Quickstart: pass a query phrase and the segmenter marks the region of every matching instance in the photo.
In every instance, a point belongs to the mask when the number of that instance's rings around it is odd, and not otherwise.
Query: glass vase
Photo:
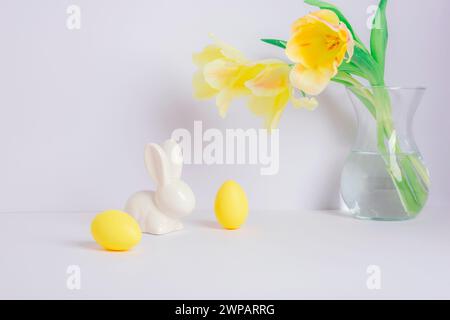
[[[341,196],[350,213],[357,218],[376,220],[404,220],[414,218],[421,212],[428,198],[429,183],[429,174],[415,141],[412,129],[413,118],[424,94],[426,88],[409,88],[365,87],[347,87],[351,101],[355,109],[358,126],[356,140],[345,164],[341,178]]]

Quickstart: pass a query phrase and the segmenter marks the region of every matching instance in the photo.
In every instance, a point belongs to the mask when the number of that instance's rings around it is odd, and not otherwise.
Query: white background
[[[220,119],[213,101],[199,102],[192,98],[191,78],[195,68],[191,61],[192,53],[200,50],[209,42],[208,33],[212,32],[242,50],[252,59],[283,57],[283,51],[257,41],[261,37],[288,38],[290,23],[313,9],[298,0],[287,1],[233,0],[150,1],[124,0],[30,1],[0,0],[0,211],[88,211],[121,207],[132,191],[154,187],[143,168],[142,153],[144,143],[165,140],[176,127],[192,130],[194,120],[203,120],[205,127],[227,128],[240,127],[244,128],[261,127],[261,122],[240,103],[233,105],[226,120]],[[356,132],[353,111],[344,89],[333,84],[319,99],[320,107],[313,113],[288,107],[280,123],[280,170],[277,176],[260,176],[257,166],[187,166],[184,172],[185,179],[193,188],[198,200],[198,208],[210,210],[217,189],[224,180],[232,178],[240,182],[247,191],[253,209],[274,209],[281,210],[338,208],[339,204],[339,184],[340,172]],[[450,108],[448,97],[450,68],[449,59],[450,1],[394,0],[389,3],[390,41],[387,66],[387,84],[405,86],[426,85],[429,89],[415,119],[416,139],[431,172],[433,185],[429,203],[437,206],[449,204],[450,176],[449,164]],[[368,40],[366,8],[377,1],[335,0],[363,39]],[[70,31],[66,27],[66,9],[71,3],[81,7],[81,30]]]

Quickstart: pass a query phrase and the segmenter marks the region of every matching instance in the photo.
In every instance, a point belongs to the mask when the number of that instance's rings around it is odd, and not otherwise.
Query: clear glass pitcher
[[[357,116],[358,127],[356,139],[343,170],[341,178],[341,196],[348,209],[355,217],[376,220],[402,220],[414,218],[421,212],[428,198],[429,183],[429,174],[415,141],[412,129],[413,118],[424,94],[426,88],[367,87],[348,87],[348,92]]]

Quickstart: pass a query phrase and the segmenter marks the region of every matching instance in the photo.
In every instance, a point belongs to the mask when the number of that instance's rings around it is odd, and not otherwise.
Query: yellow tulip
[[[277,60],[266,60],[255,63],[263,67],[259,74],[245,83],[246,87],[250,89],[249,107],[251,111],[257,115],[265,118],[265,126],[269,129],[276,128],[282,113],[290,100],[295,107],[304,107],[312,110],[317,104],[316,99],[310,100],[308,97],[296,98],[294,94],[294,88],[290,85],[289,76],[291,67],[284,62]]]
[[[193,78],[194,96],[199,99],[208,99],[216,96],[216,104],[219,110],[219,114],[224,118],[232,99],[246,95],[250,93],[249,89],[245,86],[245,82],[254,77],[262,70],[262,67],[254,64],[247,60],[240,51],[216,39],[215,43],[206,47],[202,52],[193,55],[193,61],[199,68]]]
[[[328,84],[332,77],[336,75],[338,66],[342,63],[346,54],[350,60],[353,54],[354,41],[350,32],[334,12],[325,9],[314,12],[299,19],[292,26],[292,35],[287,44],[286,51],[287,56],[296,64],[290,74],[290,80],[293,86],[310,95],[317,95],[323,91]]]
[[[301,107],[311,110],[317,106],[317,101],[313,98],[303,97],[297,98],[294,93],[295,89],[291,84],[289,77],[292,67],[288,64],[279,60],[265,60],[254,62],[247,60],[240,51],[216,39],[215,43],[204,48],[202,52],[193,55],[193,60],[198,69],[193,78],[194,96],[199,99],[208,99],[216,97],[216,104],[219,110],[219,114],[224,118],[232,99],[240,97],[247,97],[249,109],[255,114],[264,118],[266,128],[271,129],[276,127],[283,111],[290,100],[295,108]]]

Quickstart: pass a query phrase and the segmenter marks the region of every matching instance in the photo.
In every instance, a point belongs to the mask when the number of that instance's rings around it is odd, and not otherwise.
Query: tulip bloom
[[[330,81],[337,73],[337,69],[343,61],[346,53],[349,61],[353,55],[354,41],[351,34],[345,24],[343,24],[335,13],[329,10],[319,10],[303,17],[297,20],[293,25],[291,31],[292,35],[290,39],[287,43],[286,54],[290,60],[296,64],[290,74],[290,80],[293,86],[306,93],[312,95],[318,95],[324,90]]]
[[[246,95],[250,93],[249,89],[245,86],[245,82],[258,74],[262,67],[256,66],[246,59],[240,51],[220,41],[216,40],[214,44],[208,46],[200,53],[194,54],[193,60],[199,69],[193,76],[194,97],[201,99],[208,99],[216,96],[216,104],[219,110],[219,114],[224,118],[232,99]]]
[[[198,68],[193,78],[194,96],[199,99],[208,99],[216,97],[216,104],[222,117],[225,117],[230,104],[234,98],[244,97],[248,98],[248,107],[255,114],[265,119],[265,126],[269,129],[275,128],[282,113],[289,101],[297,108],[303,107],[312,110],[317,106],[317,101],[306,97],[296,98],[289,77],[291,66],[285,62],[273,59],[253,62],[246,59],[240,51],[215,39],[215,43],[204,48],[200,53],[194,54],[193,59]]]

